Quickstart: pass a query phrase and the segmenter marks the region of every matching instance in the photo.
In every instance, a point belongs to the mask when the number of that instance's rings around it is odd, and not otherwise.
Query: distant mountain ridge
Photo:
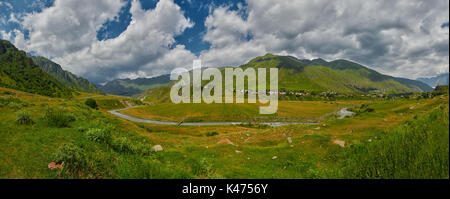
[[[37,94],[54,97],[67,97],[72,96],[72,91],[53,77],[49,75],[35,64],[31,58],[29,58],[25,52],[18,49],[8,41],[4,40],[0,40],[0,86]]]
[[[445,73],[434,77],[428,78],[418,78],[417,80],[425,83],[434,88],[435,87],[439,85],[449,85],[449,73]]]
[[[383,80],[392,79],[411,88],[418,88],[423,91],[431,91],[432,89],[427,85],[422,83],[422,82],[409,79],[405,78],[394,77],[378,73],[378,72],[356,63],[350,61],[344,60],[337,60],[329,62],[326,61],[320,58],[318,59],[310,60],[304,59],[299,61],[306,63],[310,65],[319,65],[330,67],[334,69],[342,70],[349,69],[357,70],[363,68],[364,68],[369,71],[368,79],[369,78],[375,81]]]
[[[366,92],[372,90],[377,90],[391,92],[413,92],[430,91],[433,89],[426,84],[419,81],[402,78],[393,77],[379,73],[360,64],[350,61],[341,59],[329,62],[323,59],[313,59],[315,60],[300,59],[290,56],[280,56],[268,54],[264,56],[255,58],[241,67],[275,67],[279,68],[279,87],[289,89],[311,90],[322,91],[332,90],[340,92]]]
[[[115,95],[130,96],[136,95],[141,93],[146,90],[158,87],[163,86],[170,82],[170,75],[166,74],[168,75],[164,75],[151,78],[126,79],[118,79],[108,82],[104,85],[99,88],[106,93]]]
[[[74,89],[79,91],[91,93],[101,93],[103,92],[92,83],[85,79],[81,77],[79,77],[67,71],[63,70],[61,66],[58,64],[46,58],[38,56],[31,56],[35,64],[36,64],[43,70],[53,77],[66,86]]]
[[[245,70],[247,68],[278,68],[278,86],[279,90],[293,90],[311,92],[319,92],[334,91],[340,93],[367,93],[372,92],[395,93],[410,93],[428,91],[434,90],[426,84],[415,80],[393,77],[379,73],[360,64],[346,60],[327,61],[322,59],[306,60],[308,59],[300,59],[290,56],[281,56],[270,54],[255,58],[239,67]],[[142,93],[141,97],[151,100],[163,101],[167,101],[172,82],[166,86],[159,88],[150,89]]]

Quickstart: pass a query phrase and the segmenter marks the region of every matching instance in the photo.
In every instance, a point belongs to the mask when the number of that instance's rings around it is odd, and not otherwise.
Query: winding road
[[[134,122],[151,124],[162,125],[183,126],[223,126],[236,125],[247,124],[250,122],[198,122],[192,123],[176,122],[162,121],[143,119],[134,117],[118,112],[121,111],[126,110],[128,109],[140,107],[141,106],[135,106],[126,108],[120,109],[107,111],[111,114],[120,118],[130,121]],[[313,125],[318,123],[296,122],[262,122],[257,124],[268,125],[274,127],[282,126],[287,125],[301,124],[302,125]]]

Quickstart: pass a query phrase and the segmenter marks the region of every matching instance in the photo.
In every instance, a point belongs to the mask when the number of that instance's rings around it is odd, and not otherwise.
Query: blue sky
[[[190,2],[186,0],[176,0],[175,3],[179,5],[183,9],[185,16],[189,16],[189,17],[195,24],[193,27],[185,30],[184,33],[176,37],[176,44],[181,44],[185,45],[187,49],[194,53],[198,55],[202,50],[206,50],[210,47],[209,43],[203,41],[202,37],[205,33],[206,30],[204,24],[206,18],[209,14],[210,6],[215,7],[220,5],[224,5],[231,6],[231,8],[236,9],[237,3],[246,3],[243,1],[237,0],[226,2],[221,2],[221,4],[216,5],[216,2],[210,0],[202,1],[194,1]],[[98,34],[98,39],[101,40],[117,37],[121,33],[124,31],[129,24],[131,20],[131,15],[129,11],[131,5],[131,1],[128,1],[126,6],[122,8],[118,21],[107,22]],[[156,5],[157,1],[151,0],[140,0],[144,10],[154,9]]]
[[[180,35],[176,37],[176,44],[181,44],[185,45],[187,49],[197,55],[203,50],[207,50],[210,48],[210,44],[202,39],[206,29],[204,23],[206,18],[210,13],[211,9],[221,6],[226,6],[230,8],[230,10],[238,10],[238,4],[245,6],[246,2],[242,0],[216,1],[212,0],[175,0],[174,2],[180,6],[184,12],[185,16],[187,16],[196,24],[191,28],[187,29]],[[17,13],[22,14],[26,13],[39,12],[44,8],[51,7],[55,0],[42,0],[38,1],[34,0],[0,0],[8,3],[12,6],[11,10],[8,5],[0,6],[0,16],[6,19],[10,17],[11,13]],[[131,0],[126,0],[126,5],[122,7],[118,16],[118,20],[111,21],[107,21],[98,32],[97,37],[100,40],[104,40],[114,38],[120,35],[127,27],[131,21],[131,15],[130,10],[131,4]],[[5,24],[0,24],[0,30],[10,31],[16,29],[21,29],[20,24],[15,22],[9,22]],[[140,0],[143,9],[145,10],[154,9],[158,1],[156,0]],[[24,37],[28,37],[26,33]],[[245,12],[243,16],[245,18]]]
[[[193,59],[200,59],[207,67],[238,66],[255,57],[270,53],[310,59],[321,57],[327,60],[346,59],[358,62],[385,74],[409,78],[428,77],[447,72],[449,67],[449,0],[435,0],[432,4],[425,0],[398,0],[394,2],[387,0],[371,1],[349,0],[344,1],[324,0],[311,1],[301,0],[232,0],[228,1],[212,0],[17,0],[0,0],[0,38],[11,41],[17,47],[33,54],[47,57],[60,64],[64,69],[86,78],[96,83],[102,83],[118,78],[127,78],[150,77],[165,74],[178,67],[190,68]]]

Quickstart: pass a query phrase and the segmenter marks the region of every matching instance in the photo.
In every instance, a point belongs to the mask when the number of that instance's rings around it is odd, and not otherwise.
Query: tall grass
[[[21,111],[16,112],[17,117],[16,122],[17,123],[21,125],[33,125],[35,123],[32,119],[29,112],[23,110],[19,110]]]
[[[52,127],[59,127],[57,128],[69,127],[69,124],[74,121],[75,121],[75,117],[71,114],[61,109],[49,108],[46,112],[43,118],[46,124]]]
[[[444,105],[434,110],[428,115],[424,117],[415,117],[407,121],[401,125],[385,132],[386,134],[382,139],[369,143],[358,144],[351,147],[342,155],[343,161],[341,167],[341,177],[350,178],[375,179],[436,179],[449,178],[449,111],[448,107]]]

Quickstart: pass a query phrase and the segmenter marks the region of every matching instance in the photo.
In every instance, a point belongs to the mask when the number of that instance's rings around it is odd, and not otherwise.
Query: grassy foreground
[[[168,178],[389,178],[449,178],[449,103],[448,96],[429,99],[368,100],[356,103],[343,101],[334,103],[345,105],[351,104],[357,115],[352,118],[324,120],[320,124],[311,126],[295,125],[274,128],[254,125],[197,127],[169,126],[161,126],[128,122],[109,115],[106,110],[138,105],[137,101],[127,98],[112,96],[92,96],[85,94],[76,99],[50,98],[9,89],[0,88],[0,178]],[[323,102],[293,102],[280,106],[281,114],[290,110],[290,115],[300,114],[302,109],[316,107],[320,110],[333,111],[336,105]],[[95,99],[99,106],[99,110],[92,109],[84,103],[87,98]],[[163,117],[165,112],[170,118],[182,113],[167,114],[168,108],[160,110],[157,116]],[[165,150],[157,152],[151,151],[154,145],[161,145]],[[203,117],[210,117],[215,115],[204,110]],[[57,169],[48,169],[51,162],[56,164]],[[146,117],[144,109],[139,113]],[[368,107],[375,111],[367,111]],[[230,142],[222,142],[226,139]]]

